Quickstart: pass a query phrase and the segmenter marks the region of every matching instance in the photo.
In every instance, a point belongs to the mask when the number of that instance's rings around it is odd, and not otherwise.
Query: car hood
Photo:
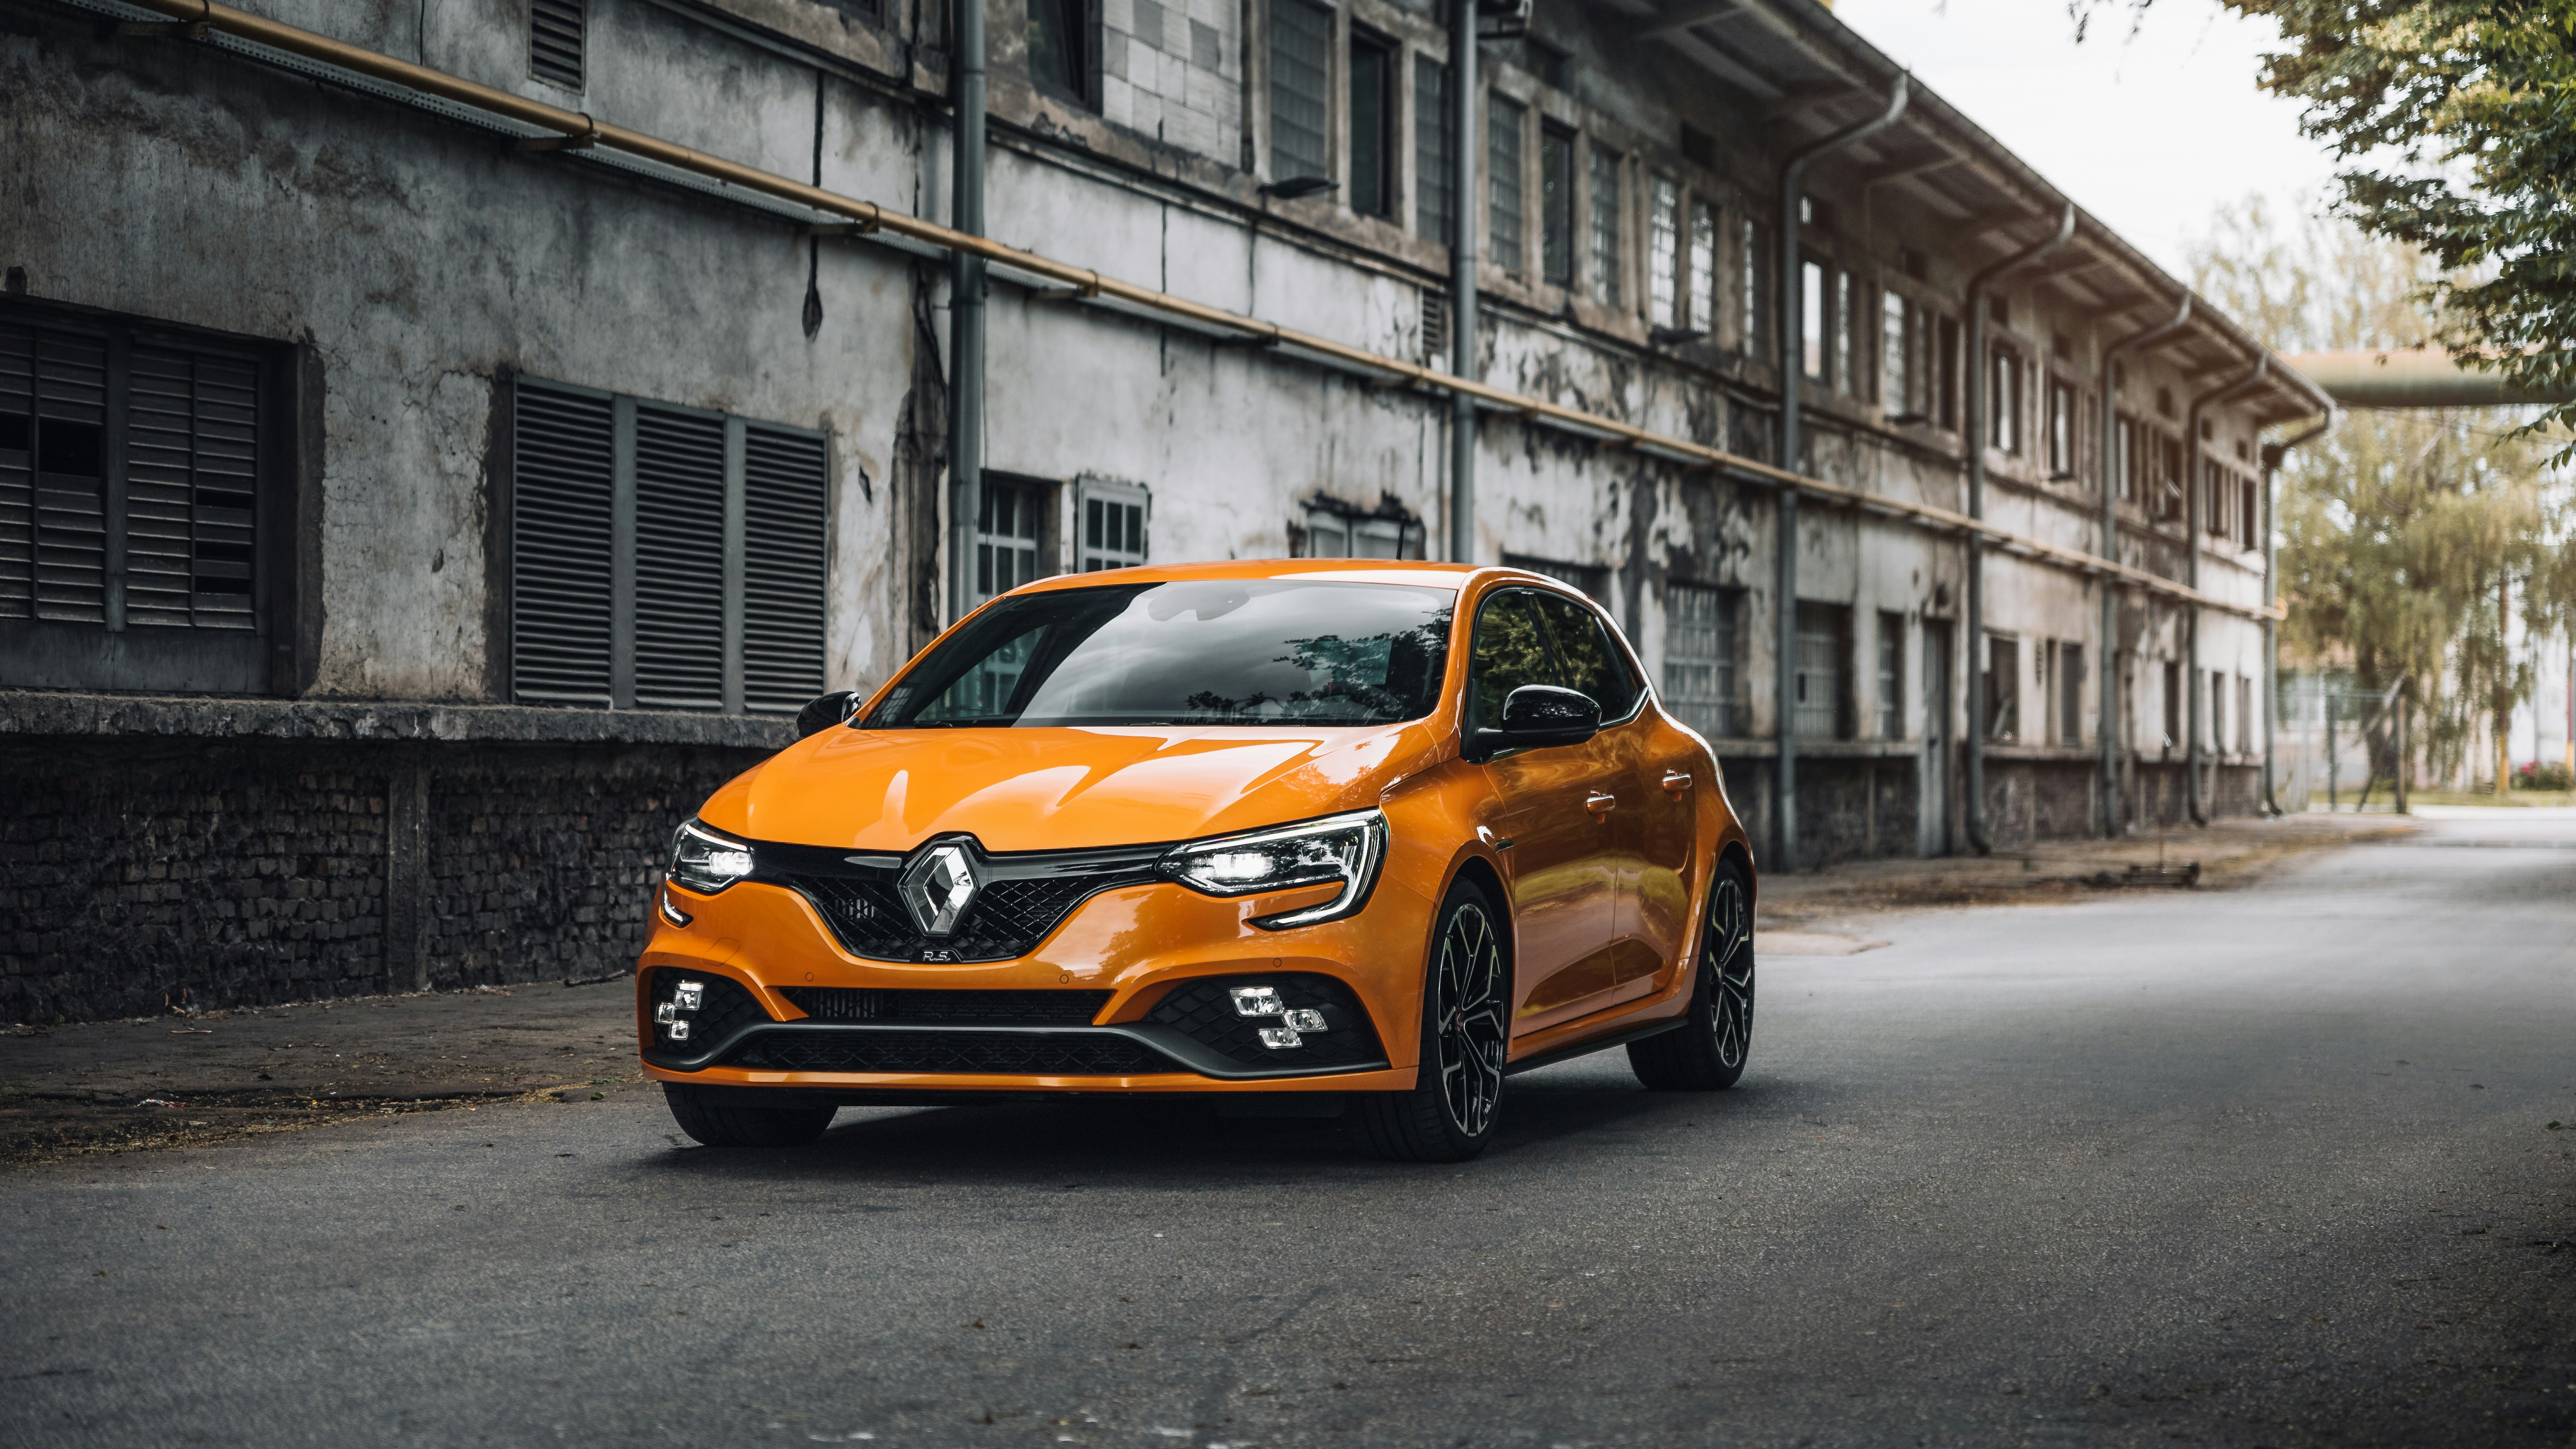
[[[906,851],[937,834],[970,833],[989,851],[1024,851],[1171,842],[1376,805],[1387,786],[1429,763],[1437,737],[1418,722],[1377,728],[1258,731],[1235,728],[1045,728],[889,730],[831,729],[800,742],[722,788],[700,812],[708,825],[754,840],[892,852]]]

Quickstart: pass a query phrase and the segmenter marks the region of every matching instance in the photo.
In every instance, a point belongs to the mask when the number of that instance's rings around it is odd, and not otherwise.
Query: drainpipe
[[[1968,284],[1964,305],[1967,314],[1966,361],[1967,386],[1962,420],[1967,464],[1967,512],[1972,519],[1982,520],[1984,503],[1987,363],[1985,355],[1986,297],[1994,281],[2051,253],[2072,238],[2077,218],[2072,202],[2064,204],[2059,226],[2051,235],[1975,273]],[[1981,856],[1992,853],[1983,818],[1985,695],[1981,663],[1985,656],[1983,578],[1985,543],[1983,533],[1968,534],[1966,662],[1967,693],[1965,834],[1971,847]]]
[[[2268,368],[2269,352],[2260,354],[2244,376],[2192,398],[2186,413],[2187,474],[2186,479],[2186,585],[2197,592],[2201,582],[2204,481],[2204,459],[2201,447],[2201,420],[2205,408],[2227,400],[2261,382]],[[2201,804],[2202,708],[2201,704],[2200,605],[2187,603],[2186,649],[2187,653],[2186,794],[2188,814],[2195,825],[2206,826],[2209,822]]]
[[[2173,318],[2111,343],[2102,354],[2101,458],[2103,469],[2100,528],[2102,557],[2114,563],[2118,560],[2118,484],[2112,441],[2116,438],[2117,392],[2113,377],[2121,360],[2183,329],[2191,319],[2195,299],[2186,291]],[[2117,663],[2117,616],[2119,589],[2107,575],[2103,582],[2103,640],[2100,745],[2105,807],[2104,828],[2106,838],[2117,838],[2125,827],[2119,788],[2119,747],[2129,730],[2122,728]]]
[[[1779,198],[1778,364],[1780,371],[1780,468],[1793,474],[1801,470],[1802,304],[1800,258],[1800,204],[1803,174],[1812,161],[1860,142],[1897,123],[1910,102],[1910,75],[1900,73],[1893,83],[1886,109],[1880,114],[1817,141],[1790,155],[1782,170]],[[1775,857],[1768,869],[1795,871],[1797,851],[1794,742],[1798,491],[1785,481],[1776,491],[1778,528],[1775,594],[1777,699],[1774,822]]]
[[[2265,671],[2264,686],[2264,748],[2262,768],[2262,800],[2267,816],[2277,819],[2285,813],[2278,804],[2275,793],[2277,710],[2277,621],[2269,616],[2277,597],[2277,548],[2275,518],[2277,503],[2277,471],[2289,451],[2322,435],[2335,421],[2331,410],[2323,421],[2284,441],[2264,446],[2260,454],[2264,471],[2263,507],[2261,517],[2264,558],[2263,600],[2267,617],[2263,620]]]
[[[1478,309],[1477,154],[1478,49],[1477,4],[1459,0],[1451,5],[1451,241],[1450,318],[1453,374],[1461,379],[1481,381]],[[1450,551],[1452,561],[1472,566],[1476,562],[1475,505],[1477,418],[1473,396],[1463,391],[1452,393]]]
[[[950,257],[951,410],[950,415],[950,621],[960,619],[971,609],[974,593],[975,532],[981,507],[981,473],[985,392],[985,260],[959,250]],[[956,0],[955,131],[953,142],[952,227],[972,237],[983,235],[986,116],[986,0]]]

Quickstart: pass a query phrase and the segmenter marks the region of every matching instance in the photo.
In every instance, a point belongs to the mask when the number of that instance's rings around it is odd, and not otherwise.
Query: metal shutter
[[[743,704],[748,711],[792,712],[823,691],[827,497],[826,444],[821,436],[754,424],[745,429],[745,553],[742,648]]]
[[[611,702],[613,419],[610,398],[521,380],[515,385],[512,514],[512,659],[514,696],[518,700],[608,706]]]
[[[584,45],[586,25],[586,0],[530,0],[530,69],[533,76],[577,92],[584,88]]]
[[[23,469],[0,472],[0,510],[23,519],[1,566],[17,574],[0,588],[12,591],[17,615],[80,622],[104,622],[106,573],[105,438],[107,351],[104,339],[47,332],[0,332],[0,347],[11,353],[10,376],[0,387],[15,389],[18,397],[0,406],[26,408],[31,419]]]
[[[641,404],[635,408],[635,575],[634,654],[635,705],[642,707],[718,710],[723,706],[723,549],[725,490],[725,425],[721,416],[684,413]]]
[[[137,347],[132,351],[127,425],[127,621],[128,625],[251,629],[257,453],[257,373],[253,364],[227,357]]]
[[[33,615],[35,542],[34,427],[35,394],[34,335],[25,330],[0,327],[0,618],[27,618]]]

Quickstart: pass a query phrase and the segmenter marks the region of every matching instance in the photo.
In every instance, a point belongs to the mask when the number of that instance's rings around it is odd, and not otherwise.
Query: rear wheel
[[[761,1089],[665,1082],[666,1101],[678,1125],[689,1136],[707,1147],[783,1147],[810,1144],[827,1130],[837,1110],[831,1106],[763,1106],[760,1101],[770,1094]]]
[[[1696,978],[1684,1026],[1627,1046],[1633,1070],[1646,1087],[1668,1090],[1717,1090],[1731,1087],[1740,1079],[1747,1061],[1754,1003],[1755,966],[1749,884],[1741,867],[1732,859],[1721,861],[1711,886]]]
[[[1394,1160],[1453,1162],[1475,1158],[1492,1140],[1501,1105],[1508,1016],[1505,946],[1497,913],[1485,893],[1472,882],[1461,880],[1445,899],[1427,972],[1417,1082],[1410,1092],[1372,1094],[1361,1099],[1359,1119],[1377,1153]]]

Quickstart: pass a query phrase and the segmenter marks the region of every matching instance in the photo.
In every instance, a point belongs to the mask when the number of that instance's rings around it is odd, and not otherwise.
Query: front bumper
[[[709,897],[663,886],[686,926],[655,910],[656,930],[638,962],[638,1029],[647,1073],[667,1081],[857,1092],[1197,1092],[1398,1090],[1410,1086],[1431,902],[1385,879],[1364,910],[1343,920],[1285,932],[1263,931],[1250,920],[1330,898],[1332,887],[1223,901],[1165,881],[1113,885],[1082,900],[1032,948],[1009,960],[964,963],[872,960],[851,952],[813,898],[790,884],[753,879]],[[1235,1014],[1227,986],[1274,984],[1290,1007],[1320,1013],[1327,1025],[1284,1051],[1259,1043],[1260,1021]],[[702,987],[686,1041],[673,1042],[653,1018],[683,979]]]

